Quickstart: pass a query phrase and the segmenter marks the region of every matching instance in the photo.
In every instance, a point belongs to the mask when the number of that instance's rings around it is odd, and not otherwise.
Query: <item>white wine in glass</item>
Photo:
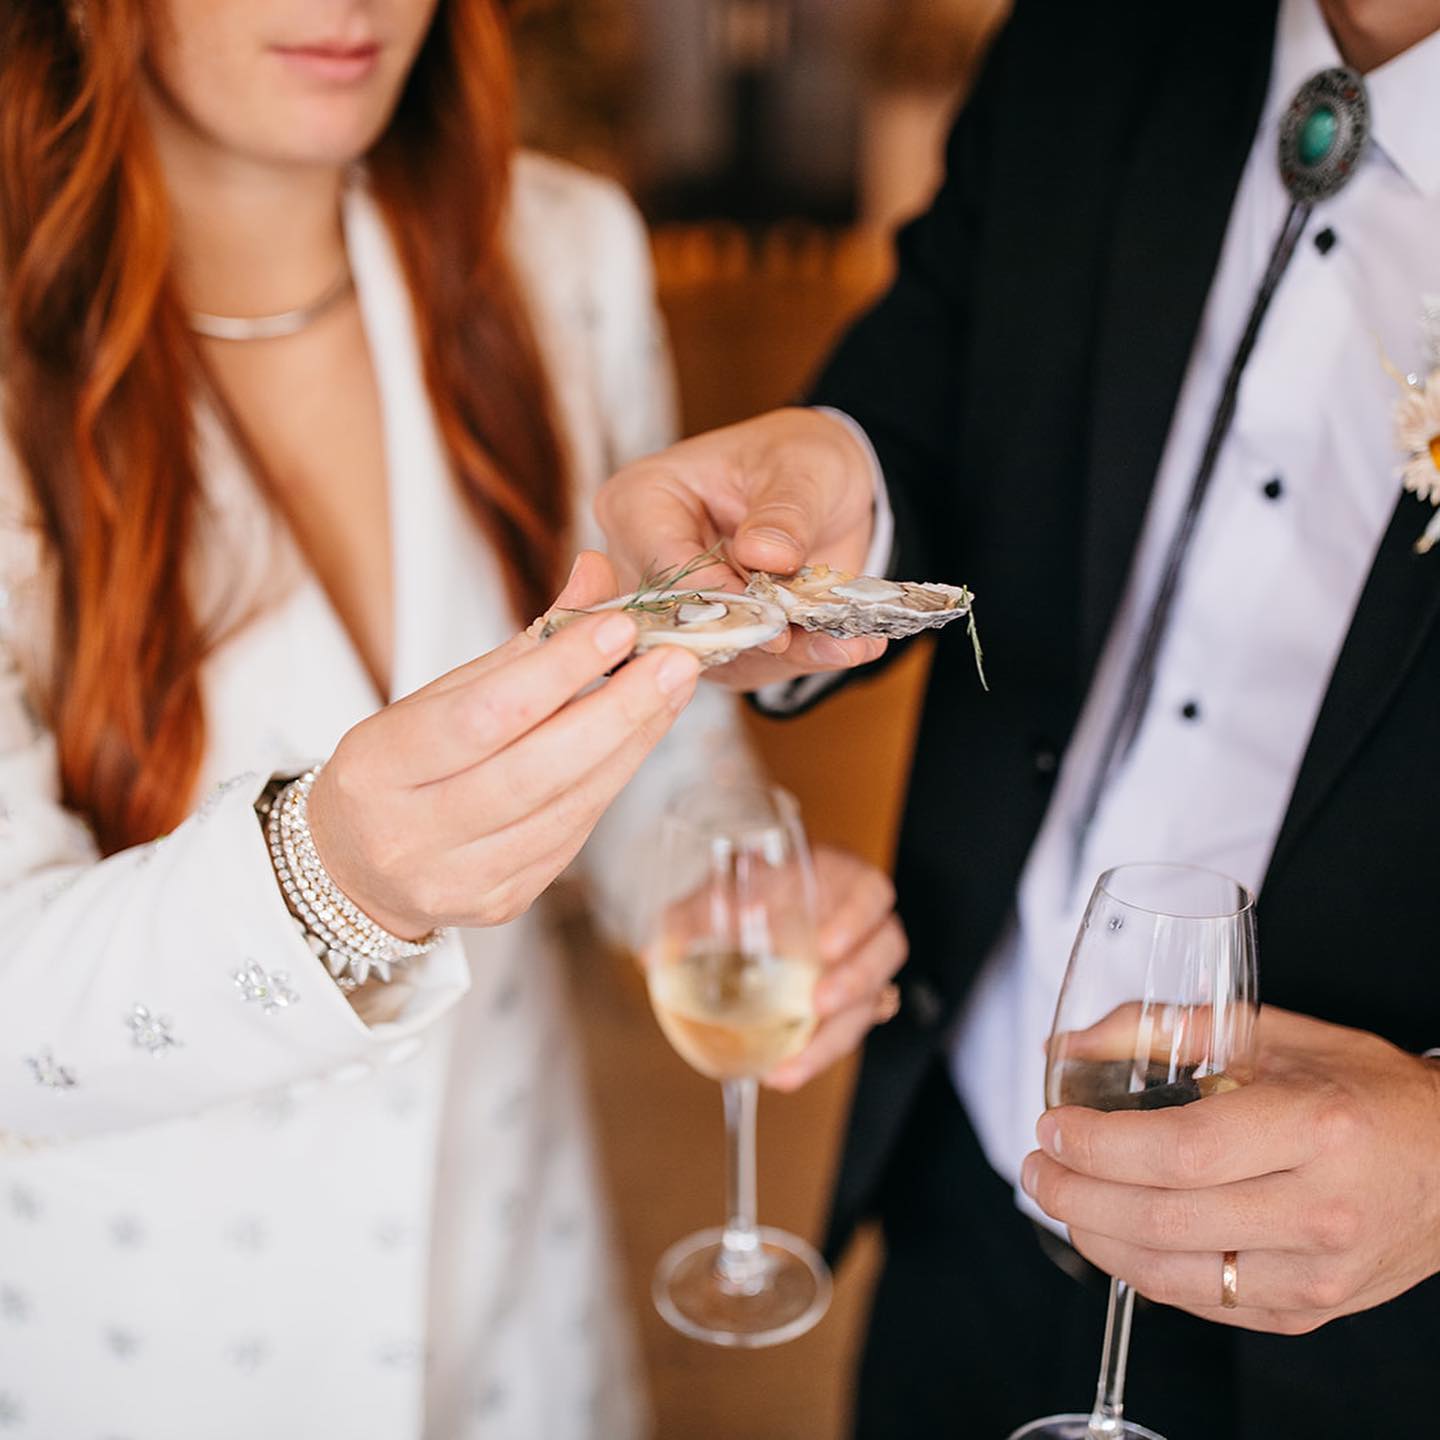
[[[698,1072],[721,1081],[759,1077],[805,1046],[816,1026],[812,997],[818,968],[811,959],[747,954],[723,942],[712,947],[703,944],[650,971],[650,989],[654,1010],[664,1033],[678,1053]]]
[[[756,1223],[755,1120],[759,1077],[805,1046],[817,1025],[812,996],[819,973],[814,875],[797,804],[786,792],[761,784],[715,784],[694,787],[675,800],[664,817],[646,966],[650,999],[662,1029],[678,1053],[697,1071],[721,1082],[727,1133],[727,1220],[724,1227],[703,1231],[673,1244],[658,1264],[652,1293],[659,1313],[680,1332],[712,1344],[752,1348],[780,1343],[808,1332],[828,1308],[832,1281],[823,1260],[803,1239]]]
[[[1047,1049],[1046,1100],[1048,1106],[1077,1105],[1106,1111],[1159,1109],[1189,1104],[1235,1088],[1252,1078],[1257,991],[1254,896],[1241,885],[1217,872],[1182,865],[1138,864],[1110,869],[1097,880],[1073,947]],[[1091,1413],[1050,1416],[1016,1429],[1009,1440],[1163,1440],[1162,1436],[1124,1417],[1124,1389],[1134,1294],[1125,1282],[1112,1279],[1097,1397]],[[1221,1259],[1216,1255],[1217,1299]]]

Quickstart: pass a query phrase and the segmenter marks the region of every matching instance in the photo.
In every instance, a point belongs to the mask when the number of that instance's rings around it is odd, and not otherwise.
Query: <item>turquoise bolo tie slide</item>
[[[1291,199],[1300,204],[1311,204],[1334,195],[1350,180],[1371,132],[1368,100],[1362,76],[1348,68],[1338,67],[1319,72],[1306,81],[1296,93],[1281,122],[1278,159],[1281,178]]]
[[[1198,458],[1184,511],[1168,545],[1163,570],[1139,641],[1133,652],[1120,705],[1111,717],[1100,758],[1072,828],[1072,884],[1079,876],[1085,842],[1111,778],[1128,753],[1152,694],[1156,668],[1189,547],[1219,456],[1235,413],[1242,379],[1270,305],[1316,203],[1332,198],[1353,178],[1370,136],[1370,111],[1364,81],[1358,72],[1342,66],[1315,73],[1299,88],[1282,117],[1278,148],[1279,173],[1290,202],[1215,404],[1206,440]]]

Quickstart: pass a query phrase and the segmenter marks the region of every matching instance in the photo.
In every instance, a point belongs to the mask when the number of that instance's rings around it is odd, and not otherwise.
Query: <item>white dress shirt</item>
[[[205,800],[166,838],[101,859],[87,826],[61,806],[53,737],[37,721],[33,677],[46,675],[48,583],[16,467],[0,454],[0,1431],[47,1440],[339,1437],[374,1440],[635,1440],[647,1429],[606,1245],[606,1221],[585,1120],[579,1059],[553,944],[538,910],[504,926],[455,932],[416,969],[417,989],[397,1022],[365,1026],[302,941],[283,906],[251,803],[270,773],[318,759],[381,701],[329,599],[217,425],[208,425],[200,461],[206,501],[196,576],[224,593],[239,560],[270,603],[205,663]],[[542,348],[587,530],[590,492],[614,467],[673,439],[670,373],[653,300],[648,243],[638,216],[613,186],[533,155],[518,163],[509,238]],[[378,209],[360,188],[346,198],[345,235],[384,418],[395,583],[397,695],[506,640],[514,628],[497,557],[454,484],[424,386],[408,291]],[[735,725],[727,698],[708,686],[604,819],[583,858],[613,893],[645,875],[656,813],[705,764],[709,726]],[[254,972],[290,1003],[267,1004]]]
[[[1190,549],[1146,714],[1131,749],[1108,783],[1072,883],[1073,830],[1116,710],[1228,366],[1289,203],[1275,162],[1279,121],[1294,92],[1311,73],[1343,63],[1314,0],[1282,0],[1270,85],[1177,407],[1130,578],[1042,826],[1022,872],[1014,921],[982,971],[953,1035],[952,1075],[992,1166],[1014,1184],[1043,1106],[1042,1055],[1069,952],[1094,877],[1126,861],[1190,862],[1219,870],[1259,888],[1330,676],[1377,548],[1401,492],[1391,412],[1398,388],[1381,366],[1381,347],[1402,371],[1423,370],[1422,297],[1440,292],[1440,32],[1368,75],[1374,140],[1346,189],[1317,205],[1262,328]],[[1430,516],[1429,507],[1413,501],[1417,539]],[[1039,1215],[1019,1190],[1016,1203]]]

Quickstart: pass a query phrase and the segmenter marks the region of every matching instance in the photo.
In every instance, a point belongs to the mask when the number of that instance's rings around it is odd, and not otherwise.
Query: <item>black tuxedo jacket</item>
[[[902,233],[894,288],[840,343],[812,397],[849,412],[866,428],[881,458],[898,521],[897,574],[962,578],[977,592],[991,693],[982,693],[962,628],[944,631],[929,682],[899,849],[897,887],[912,946],[900,1018],[873,1033],[864,1057],[833,1214],[832,1248],[842,1243],[871,1200],[919,1085],[1005,920],[1123,586],[1269,79],[1275,0],[1215,0],[1208,5],[1020,0],[950,138],[947,178],[931,210]],[[1311,738],[1259,901],[1261,991],[1266,1001],[1381,1034],[1412,1051],[1440,1045],[1440,552],[1417,557],[1411,546],[1429,513],[1397,486],[1396,513],[1380,545]]]

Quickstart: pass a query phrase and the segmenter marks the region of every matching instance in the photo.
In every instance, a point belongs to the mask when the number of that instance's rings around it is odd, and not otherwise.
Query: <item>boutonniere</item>
[[[1387,360],[1385,365],[1402,389],[1395,408],[1395,430],[1398,447],[1404,457],[1401,468],[1404,489],[1437,509],[1415,546],[1416,553],[1425,554],[1440,541],[1440,296],[1426,296],[1423,302],[1428,374],[1402,374]]]

